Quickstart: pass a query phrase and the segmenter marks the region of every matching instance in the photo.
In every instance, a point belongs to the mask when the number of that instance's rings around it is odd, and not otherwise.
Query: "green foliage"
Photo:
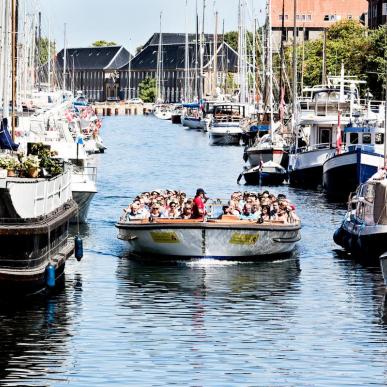
[[[336,23],[326,30],[326,63],[327,75],[340,75],[341,67],[343,62],[346,75],[350,75],[355,76],[360,79],[368,79],[367,75],[370,50],[372,51],[372,44],[366,29],[363,25],[356,21],[350,20],[347,20]],[[298,64],[299,66],[298,71],[301,72],[301,66],[303,66],[304,82],[304,86],[312,86],[322,83],[323,53],[323,34],[320,39],[307,41],[304,46],[304,62],[302,59],[303,48],[300,44],[297,49]],[[288,74],[292,74],[290,65],[292,62],[292,47],[286,48],[286,55],[288,66]]]
[[[144,102],[149,103],[154,102],[156,97],[156,79],[154,78],[145,78],[139,85],[139,96]]]
[[[39,43],[40,55],[40,63],[43,64],[47,63],[48,59],[49,48],[49,44],[48,38],[42,37]],[[51,58],[54,58],[56,51],[56,49],[55,42],[51,41],[50,44],[50,50]]]
[[[238,50],[238,32],[236,31],[231,31],[224,34],[224,41],[231,47],[236,51]]]
[[[116,46],[117,44],[116,42],[112,41],[100,40],[98,40],[93,43],[92,44],[93,47],[99,47],[112,46]]]
[[[31,147],[30,156],[27,157],[35,157],[39,162],[38,167],[43,168],[50,176],[55,176],[63,172],[63,168],[60,161],[51,157],[55,155],[50,149],[50,147],[41,143],[34,143]]]

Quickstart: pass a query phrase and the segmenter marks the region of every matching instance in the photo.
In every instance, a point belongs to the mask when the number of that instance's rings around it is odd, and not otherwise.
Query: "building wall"
[[[104,90],[105,78],[104,71],[80,70],[76,70],[73,72],[68,72],[66,75],[66,88],[73,91],[75,95],[76,91],[82,91],[87,98],[94,101],[105,101],[105,88]]]
[[[366,0],[297,0],[297,16],[296,20],[299,27],[314,28],[323,29],[328,27],[339,20],[351,19],[358,20],[362,15],[368,11],[368,4]],[[273,27],[281,27],[282,23],[282,10],[283,0],[272,0],[272,23]],[[285,27],[292,27],[294,23],[294,0],[285,0]]]
[[[324,30],[340,20],[359,20],[368,10],[368,4],[366,0],[297,0],[297,6],[296,25],[299,30],[297,39],[300,41],[305,40],[312,40],[318,38]],[[276,0],[272,0],[272,20],[274,49],[280,45],[281,37],[282,19],[284,13],[284,24],[287,42],[293,41],[294,9],[294,0]],[[283,1],[285,5],[283,13]]]

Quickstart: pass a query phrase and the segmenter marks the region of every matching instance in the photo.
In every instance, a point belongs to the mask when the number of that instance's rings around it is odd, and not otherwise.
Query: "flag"
[[[341,110],[339,110],[338,113],[338,118],[337,133],[336,144],[336,148],[337,154],[341,154],[342,141],[341,132]]]

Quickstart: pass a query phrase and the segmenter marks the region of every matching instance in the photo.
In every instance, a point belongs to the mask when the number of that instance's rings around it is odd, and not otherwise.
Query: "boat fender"
[[[50,288],[56,287],[55,286],[55,269],[54,265],[50,264],[46,267],[46,285]]]
[[[237,184],[239,185],[241,178],[242,180],[243,174],[244,173],[241,173],[238,178],[237,180]]]
[[[339,227],[334,233],[333,235],[333,239],[336,244],[343,247],[343,242],[344,232],[342,228],[343,227]]]
[[[83,240],[78,236],[80,235],[76,235],[74,239],[74,255],[78,262],[82,259],[83,255]]]

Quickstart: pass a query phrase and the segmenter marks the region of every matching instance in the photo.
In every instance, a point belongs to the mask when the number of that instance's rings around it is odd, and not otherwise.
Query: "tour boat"
[[[273,257],[291,252],[300,238],[301,223],[297,220],[292,223],[270,222],[259,223],[246,220],[241,220],[237,217],[232,215],[223,215],[220,219],[210,218],[205,220],[185,219],[173,219],[133,220],[127,221],[121,220],[116,224],[119,239],[129,242],[131,253],[144,257],[163,257],[173,259],[208,258],[249,260],[254,259],[263,259]]]
[[[72,200],[71,183],[71,173],[68,167],[63,173],[51,178],[37,178],[7,177],[5,169],[0,172],[0,242],[1,246],[0,259],[0,289],[9,291],[8,297],[18,294],[28,294],[38,292],[49,286],[55,286],[55,282],[63,275],[66,260],[73,254],[74,246],[68,239],[69,221],[77,213],[77,204]]]
[[[364,183],[377,172],[380,168],[384,166],[384,129],[376,127],[353,127],[351,126],[344,129],[344,147],[339,147],[333,156],[327,159],[323,165],[323,187],[328,196],[335,197],[348,197],[349,193],[355,191],[359,184]]]
[[[378,258],[387,251],[387,172],[381,170],[365,183],[360,185],[357,190],[355,195],[349,200],[348,206],[348,210],[341,225],[335,232],[333,237],[336,244],[341,246],[355,257],[366,259],[373,259]]]
[[[239,145],[244,130],[242,128],[243,121],[245,120],[246,114],[245,112],[246,108],[243,104],[227,103],[214,105],[213,116],[212,121],[208,129],[209,136],[211,145]]]
[[[246,170],[242,172],[238,178],[237,182],[238,184],[242,177],[245,179],[246,184],[251,185],[256,185],[260,184],[265,185],[278,185],[283,184],[284,181],[288,179],[288,174],[285,168],[279,164],[272,161],[269,161],[260,165]]]

